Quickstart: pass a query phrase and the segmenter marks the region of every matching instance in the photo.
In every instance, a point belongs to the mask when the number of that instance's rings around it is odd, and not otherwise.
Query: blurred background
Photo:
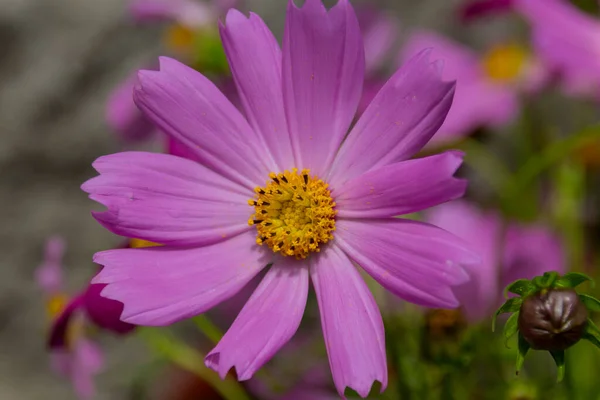
[[[0,0],[0,181],[0,357],[0,400],[76,399],[68,382],[57,377],[50,367],[45,345],[49,322],[43,294],[34,278],[35,271],[42,261],[45,241],[52,235],[61,235],[66,243],[64,266],[67,291],[72,294],[87,283],[96,270],[90,258],[97,251],[121,245],[121,241],[98,224],[90,215],[90,210],[99,208],[78,187],[94,174],[91,164],[97,157],[127,149],[160,150],[163,144],[156,140],[140,141],[124,140],[107,119],[107,104],[113,91],[137,69],[152,66],[159,55],[173,53],[164,43],[177,44],[180,37],[162,22],[150,23],[137,21],[131,16],[129,0]],[[459,0],[370,0],[368,5],[397,20],[399,29],[381,67],[382,76],[394,70],[402,47],[414,29],[434,30],[470,47],[477,53],[504,39],[527,41],[527,31],[517,18],[503,15],[496,18],[486,18],[465,24],[457,10],[466,2]],[[151,365],[154,361],[143,343],[133,336],[118,338],[106,334],[99,339],[106,354],[106,369],[96,379],[98,392],[94,399],[176,398],[161,395],[164,386],[183,378],[175,372],[160,374],[161,378],[142,383],[153,388],[148,394],[137,394],[131,383],[141,379],[140,365]],[[570,132],[597,121],[597,104],[567,102],[560,93],[549,89],[536,105],[536,118],[550,118],[560,132]],[[249,0],[241,8],[260,14],[280,39],[283,31],[286,0]],[[483,204],[492,204],[486,177],[467,170],[476,185],[469,195]],[[510,165],[520,162],[505,140],[493,135],[486,144]],[[583,205],[592,226],[595,222],[597,204],[595,191],[589,191]],[[514,130],[520,121],[493,128],[499,132]],[[367,2],[351,1],[358,6]],[[593,239],[593,229],[586,233]]]

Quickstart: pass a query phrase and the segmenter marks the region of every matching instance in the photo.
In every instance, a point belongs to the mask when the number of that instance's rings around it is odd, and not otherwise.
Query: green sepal
[[[564,377],[565,373],[565,356],[564,358],[565,353],[562,349],[561,351],[550,351],[551,354],[556,364],[557,368],[557,382],[561,382]]]
[[[516,375],[518,375],[524,363],[525,357],[530,348],[530,345],[521,334],[519,334],[518,339],[518,350],[516,364]]]
[[[520,279],[513,282],[506,287],[504,291],[504,297],[508,299],[508,293],[516,294],[523,297],[531,292],[535,289],[535,285],[529,280],[525,279]]]
[[[505,313],[518,312],[522,303],[523,299],[519,297],[515,297],[507,300],[496,312],[493,318],[492,325],[492,331],[495,331],[495,326],[498,315]]]
[[[600,331],[591,318],[588,318],[586,327],[583,334],[582,339],[588,340],[590,342],[600,349]]]
[[[551,288],[559,278],[561,276],[557,272],[553,271],[546,272],[541,276],[537,276],[532,279],[533,284],[537,287],[541,289]]]
[[[586,307],[588,310],[597,312],[600,311],[600,300],[597,299],[591,296],[584,294],[578,294],[579,297],[581,301]]]
[[[587,281],[591,282],[591,286],[594,287],[595,283],[593,279],[586,275],[582,273],[574,272],[570,272],[560,277],[556,282],[556,287],[569,288],[574,288],[583,283]]]
[[[518,322],[519,312],[516,312],[510,316],[507,320],[504,326],[503,333],[504,339],[504,343],[507,348],[509,348],[508,343],[509,339],[515,334],[518,332]]]

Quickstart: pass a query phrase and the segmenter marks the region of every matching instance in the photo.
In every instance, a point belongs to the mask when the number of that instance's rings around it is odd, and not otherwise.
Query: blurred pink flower
[[[514,0],[514,9],[524,17],[530,25],[533,46],[538,57],[559,75],[563,88],[568,94],[590,96],[596,99],[600,99],[600,20],[580,10],[574,5],[567,1],[561,0]]]
[[[386,387],[387,377],[383,323],[375,301],[353,262],[362,266],[376,280],[401,298],[430,307],[453,307],[459,304],[451,288],[468,278],[461,265],[478,260],[461,240],[431,225],[397,218],[462,196],[467,182],[453,177],[464,155],[453,151],[430,157],[411,160],[439,128],[450,106],[455,84],[441,80],[439,63],[430,63],[428,51],[417,55],[390,78],[348,134],[359,102],[364,76],[364,46],[355,13],[347,0],[327,10],[320,0],[307,0],[300,9],[290,0],[282,50],[260,17],[231,10],[220,28],[223,43],[245,113],[246,119],[204,75],[172,59],[161,57],[159,71],[140,71],[134,98],[141,110],[163,131],[194,151],[196,162],[171,155],[129,152],[100,157],[93,165],[100,174],[82,185],[92,198],[108,208],[93,214],[101,224],[116,234],[160,243],[165,246],[143,249],[119,249],[96,253],[94,260],[105,267],[92,282],[107,284],[101,295],[125,303],[122,320],[142,325],[166,325],[204,312],[234,295],[268,265],[272,265],[220,343],[207,355],[206,364],[224,376],[234,367],[240,380],[247,380],[296,333],[306,305],[310,278],[315,289],[334,382],[340,394],[349,386],[365,397],[376,379]]]
[[[99,296],[104,285],[91,284],[80,294],[68,301],[64,288],[62,274],[62,259],[65,248],[64,240],[59,237],[52,237],[46,242],[44,261],[35,273],[38,284],[43,291],[46,297],[48,312],[52,322],[48,340],[52,368],[61,375],[70,379],[79,398],[86,399],[94,395],[93,376],[100,371],[102,364],[102,355],[99,347],[85,336],[85,325],[91,324],[101,329],[121,334],[130,332],[135,326],[118,320],[123,308],[122,303]]]
[[[189,28],[195,29],[210,25],[218,18],[219,12],[217,7],[219,2],[215,1],[177,0],[132,0],[129,5],[129,10],[130,14],[136,21],[143,22],[175,22]]]
[[[525,225],[514,223],[509,224],[503,237],[500,217],[495,212],[483,212],[465,201],[455,201],[431,209],[427,215],[427,221],[443,228],[467,241],[480,253],[483,263],[476,268],[466,266],[472,280],[454,289],[468,318],[472,321],[478,321],[492,316],[495,308],[500,305],[504,288],[510,283],[518,279],[530,279],[549,271],[565,272],[565,262],[561,241],[545,227],[538,225]],[[501,281],[497,280],[501,275]]]
[[[525,49],[516,44],[510,43],[494,47],[482,58],[467,47],[435,33],[422,31],[415,33],[410,37],[401,54],[401,60],[406,60],[425,48],[431,48],[433,56],[444,61],[443,78],[457,80],[456,92],[452,106],[444,123],[433,139],[436,143],[445,142],[468,135],[478,128],[488,126],[495,127],[504,125],[512,121],[519,113],[519,92],[534,92],[539,90],[547,81],[547,73],[543,66],[529,55]]]
[[[116,88],[110,96],[107,104],[106,117],[109,126],[118,134],[120,139],[125,142],[132,142],[145,141],[152,137],[156,130],[154,126],[139,110],[133,101],[133,90],[137,77],[133,76]]]

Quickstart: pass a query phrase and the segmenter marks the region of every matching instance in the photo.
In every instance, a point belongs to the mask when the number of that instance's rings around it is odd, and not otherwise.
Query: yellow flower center
[[[335,229],[335,203],[332,198],[327,184],[315,176],[311,177],[308,169],[303,169],[300,174],[295,167],[291,172],[287,170],[278,174],[272,173],[268,176],[272,179],[265,186],[255,188],[256,196],[247,202],[256,209],[249,221],[249,225],[256,225],[257,231],[257,243],[261,246],[264,242],[275,252],[279,252],[285,256],[294,256],[298,259],[305,259],[310,252],[320,252],[319,246],[333,239],[332,233]]]
[[[501,83],[509,83],[518,79],[529,57],[527,50],[521,45],[514,43],[506,43],[493,48],[483,57],[483,66],[487,76],[492,80]]]
[[[46,306],[46,310],[48,318],[52,320],[58,316],[65,308],[67,304],[68,300],[67,296],[63,294],[56,294],[47,299]]]
[[[188,53],[191,49],[194,42],[195,34],[193,30],[183,25],[179,24],[173,24],[167,28],[164,41],[166,42],[166,46],[171,50],[180,53]]]

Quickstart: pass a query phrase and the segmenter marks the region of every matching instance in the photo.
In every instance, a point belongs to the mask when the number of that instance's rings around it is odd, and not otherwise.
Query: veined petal
[[[340,0],[328,12],[320,0],[307,0],[302,8],[298,8],[293,1],[289,0],[283,48],[283,86],[284,104],[297,165],[310,169],[312,174],[323,176],[330,164],[355,115],[362,90],[365,66],[364,49],[357,18],[348,0]]]
[[[294,163],[283,104],[282,81],[282,56],[278,43],[262,19],[255,14],[251,13],[249,19],[237,10],[230,10],[227,15],[226,24],[219,26],[224,47],[240,97],[250,124],[256,132],[261,133],[277,167],[276,173],[293,167]]]
[[[311,258],[311,277],[315,289],[321,315],[321,323],[335,386],[342,397],[347,387],[353,389],[364,398],[368,395],[372,385],[376,380],[382,383],[382,392],[387,385],[387,374],[384,327],[380,312],[369,289],[352,263],[341,250],[332,245],[317,256]]]
[[[101,157],[94,162],[93,166],[101,174],[83,184],[82,189],[90,194],[90,198],[106,206],[108,211],[92,213],[96,219],[108,229],[117,234],[146,240],[163,244],[186,245],[204,245],[220,241],[249,229],[247,222],[252,210],[246,201],[253,196],[253,192],[190,160],[169,155],[139,152],[125,152]]]
[[[462,267],[466,264],[473,264],[479,261],[478,257],[468,249],[467,245],[462,240],[447,232],[434,226],[414,221],[390,218],[377,220],[353,220],[339,219],[336,223],[336,242],[350,258],[360,265],[378,282],[387,289],[404,300],[427,307],[444,308],[456,308],[459,304],[453,292],[452,287],[468,281],[468,275]]]
[[[226,241],[208,246],[193,248],[155,247],[150,248],[110,250],[98,253],[94,256],[94,261],[104,267],[91,283],[108,283],[100,295],[121,302],[125,305],[120,319],[131,324],[154,326],[162,326],[200,314],[234,295],[248,283],[270,261],[271,253],[255,243],[256,237],[255,232],[246,232]]]
[[[181,142],[195,152],[204,165],[234,181],[252,189],[263,184],[269,172],[273,171],[270,154],[262,141],[261,136],[254,132],[240,113],[219,90],[216,86],[200,73],[170,58],[160,57],[160,71],[139,71],[138,76],[138,85],[134,91],[134,99],[139,108],[163,131]]]
[[[365,111],[343,144],[332,167],[328,182],[334,187],[339,187],[347,181],[368,171],[376,169],[395,162],[408,159],[423,147],[431,138],[442,124],[451,105],[455,86],[453,82],[443,82],[440,78],[440,65],[429,63],[428,51],[423,51],[403,66],[382,88]]]
[[[416,212],[460,197],[464,194],[467,184],[466,180],[454,178],[454,173],[462,163],[463,153],[458,151],[449,151],[441,154],[423,158],[399,162],[364,174],[347,182],[338,189],[334,188],[332,195],[335,199],[338,218],[372,218],[389,217]]]
[[[294,334],[298,328],[306,305],[308,290],[308,266],[290,257],[286,257],[277,260],[263,279],[225,335],[218,344],[206,357],[206,365],[218,372],[223,379],[232,367],[235,367],[238,380],[243,381],[251,378],[253,374],[267,362]]]

